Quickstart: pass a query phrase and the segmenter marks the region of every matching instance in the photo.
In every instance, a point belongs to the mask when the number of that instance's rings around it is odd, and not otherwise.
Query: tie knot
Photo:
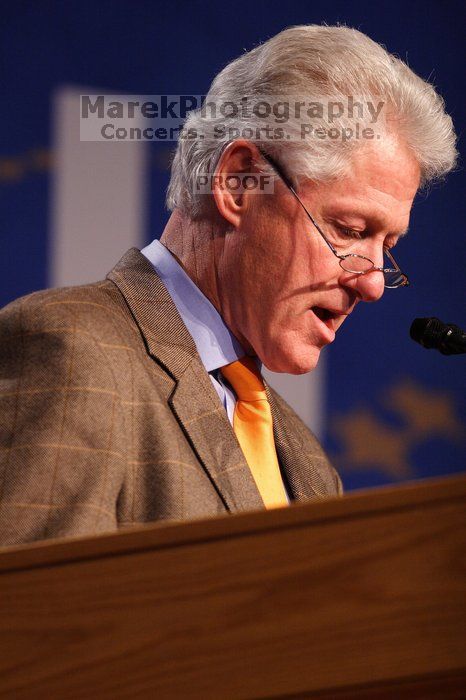
[[[239,360],[220,368],[223,375],[231,385],[240,401],[249,401],[266,400],[266,395],[263,381],[259,371],[254,360],[250,357],[245,356]]]

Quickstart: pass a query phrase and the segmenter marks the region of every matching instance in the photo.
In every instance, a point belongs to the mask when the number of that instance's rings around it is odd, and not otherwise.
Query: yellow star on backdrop
[[[391,427],[378,420],[371,410],[360,408],[347,416],[335,418],[333,422],[333,432],[341,441],[344,446],[343,451],[338,457],[338,461],[343,470],[356,467],[362,469],[378,468],[396,478],[408,477],[413,473],[408,460],[409,441],[403,431]]]
[[[337,462],[343,471],[351,469],[379,469],[395,478],[405,478],[413,475],[414,471],[409,461],[410,450],[431,437],[460,441],[466,435],[456,412],[454,397],[444,392],[434,391],[421,386],[408,379],[399,382],[388,390],[381,398],[381,402],[402,418],[403,426],[399,428],[390,426],[377,416],[376,411],[367,407],[360,407],[344,416],[335,417],[331,424],[331,431],[339,440],[342,445],[342,451],[337,457]]]
[[[436,392],[417,385],[410,379],[391,388],[385,401],[385,405],[402,416],[410,431],[411,439],[416,440],[434,435],[458,439],[464,436],[464,430],[455,413],[455,405],[452,397],[445,392]]]

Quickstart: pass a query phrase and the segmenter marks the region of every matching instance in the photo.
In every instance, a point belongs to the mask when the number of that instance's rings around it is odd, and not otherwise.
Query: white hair
[[[354,29],[342,26],[305,25],[288,28],[229,64],[216,76],[204,102],[240,104],[242,99],[259,100],[266,96],[299,97],[304,101],[326,98],[344,100],[350,96],[374,101],[383,100],[389,119],[384,128],[396,132],[412,151],[420,167],[422,185],[440,178],[454,168],[456,160],[456,139],[451,118],[445,111],[444,102],[433,86],[416,75],[407,65],[364,34]],[[199,108],[189,114],[183,132],[195,134],[196,138],[180,138],[172,164],[172,173],[167,195],[167,206],[171,209],[178,207],[193,217],[202,217],[207,211],[209,197],[196,193],[195,182],[199,175],[214,172],[220,155],[226,144],[233,140],[231,133],[255,133],[269,124],[277,128],[277,122],[271,114],[268,119],[251,113],[246,116],[236,113],[228,116]],[[285,134],[279,140],[249,139],[278,160],[295,179],[308,178],[316,182],[342,176],[349,171],[351,152],[363,142],[351,139],[296,138],[303,121],[292,116],[282,126]],[[313,128],[329,127],[328,117],[318,115],[311,119]],[[332,121],[333,126],[342,129],[348,126],[348,114]],[[366,112],[362,119],[362,126],[372,126]],[[218,130],[220,124],[227,128]]]

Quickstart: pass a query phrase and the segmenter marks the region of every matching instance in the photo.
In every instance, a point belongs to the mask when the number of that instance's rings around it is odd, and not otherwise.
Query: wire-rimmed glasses
[[[383,247],[384,255],[392,267],[380,267],[375,265],[372,260],[363,255],[355,253],[339,254],[334,246],[321,229],[298,195],[292,183],[284,172],[279,164],[269,155],[261,151],[261,154],[279,176],[297,200],[308,217],[334,255],[339,259],[339,264],[342,269],[353,274],[359,275],[363,275],[373,271],[379,271],[383,273],[384,277],[384,284],[386,288],[396,288],[409,285],[408,277],[401,270],[387,247]]]

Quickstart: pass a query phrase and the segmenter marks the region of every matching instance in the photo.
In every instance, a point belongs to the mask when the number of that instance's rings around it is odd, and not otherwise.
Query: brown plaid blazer
[[[130,249],[102,283],[38,292],[15,301],[0,311],[0,544],[9,545],[54,537],[81,536],[152,521],[191,519],[264,507],[236,437],[189,334],[171,298],[149,262],[137,249]],[[341,483],[317,441],[293,411],[271,388],[267,388],[273,414],[275,439],[279,461],[296,500],[323,498],[341,493]]]

